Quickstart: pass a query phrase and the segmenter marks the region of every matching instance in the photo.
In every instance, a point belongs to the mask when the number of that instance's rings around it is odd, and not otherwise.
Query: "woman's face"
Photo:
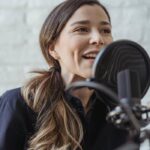
[[[99,51],[105,46],[112,42],[111,26],[108,17],[104,11],[100,6],[96,5],[91,6],[87,5],[84,5],[78,9],[68,21],[64,28],[63,29],[53,48],[53,50],[50,50],[50,53],[54,58],[58,60],[61,66],[62,70],[62,74],[69,77],[70,79],[70,76],[74,77],[83,78],[87,78],[91,77],[93,63]]]

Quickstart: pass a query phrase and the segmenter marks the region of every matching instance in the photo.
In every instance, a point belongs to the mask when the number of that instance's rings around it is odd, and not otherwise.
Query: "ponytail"
[[[61,148],[67,145],[70,148],[74,150],[78,148],[82,149],[80,145],[83,135],[83,131],[80,119],[78,117],[75,112],[74,112],[66,101],[64,95],[64,87],[65,87],[61,74],[60,66],[57,65],[56,67],[51,67],[49,71],[35,71],[33,72],[38,74],[38,75],[29,81],[22,89],[22,94],[26,102],[33,111],[37,112],[38,115],[36,125],[36,131],[29,141],[29,150],[44,150],[56,148]]]

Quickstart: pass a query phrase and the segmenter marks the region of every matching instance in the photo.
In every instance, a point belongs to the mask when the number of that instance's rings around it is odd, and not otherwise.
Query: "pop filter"
[[[141,96],[140,98],[143,98],[148,89],[150,85],[150,60],[148,55],[144,49],[143,47],[142,47],[138,44],[132,41],[128,40],[120,40],[112,43],[103,49],[98,55],[93,65],[93,77],[95,81],[101,84],[105,85],[117,94],[117,75],[119,72],[127,69],[135,72],[138,74],[140,82]]]

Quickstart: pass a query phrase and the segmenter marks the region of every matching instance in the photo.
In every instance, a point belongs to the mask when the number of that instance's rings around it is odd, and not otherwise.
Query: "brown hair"
[[[80,143],[83,137],[83,130],[81,122],[77,114],[73,110],[69,104],[65,101],[64,91],[65,85],[61,75],[61,69],[58,61],[53,58],[49,53],[49,47],[53,45],[59,36],[65,25],[70,18],[77,9],[83,5],[98,5],[103,8],[107,15],[110,22],[110,16],[106,9],[99,1],[95,0],[66,0],[53,9],[53,11],[49,14],[44,23],[41,30],[40,35],[40,44],[42,52],[47,62],[52,68],[48,71],[35,71],[39,74],[29,81],[22,89],[22,94],[24,98],[27,103],[34,111],[38,113],[36,125],[36,132],[31,138],[29,142],[29,150],[44,150],[56,148],[60,148],[67,145],[73,150],[78,148],[82,149]]]

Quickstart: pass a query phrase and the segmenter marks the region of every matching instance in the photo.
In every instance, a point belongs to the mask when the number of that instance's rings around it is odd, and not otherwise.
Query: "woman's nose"
[[[99,31],[93,31],[91,34],[90,40],[90,44],[95,45],[99,45],[97,46],[101,45],[104,45],[104,41],[103,37]]]

